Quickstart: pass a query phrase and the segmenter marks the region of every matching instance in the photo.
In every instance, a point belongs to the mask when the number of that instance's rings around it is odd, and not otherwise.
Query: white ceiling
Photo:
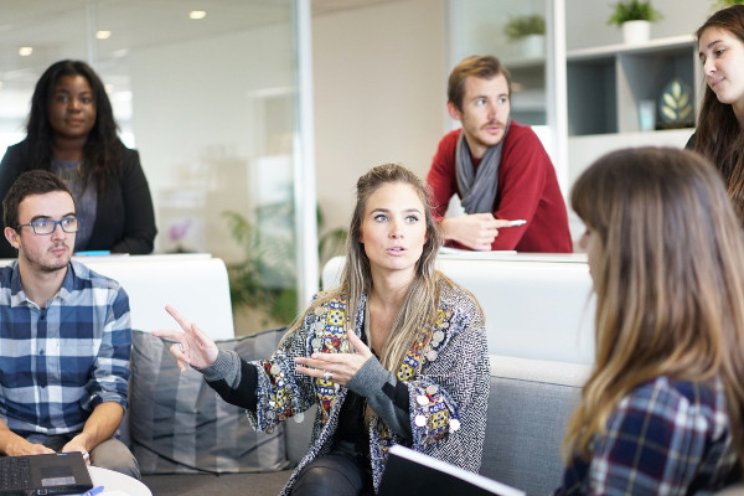
[[[116,67],[125,65],[126,52],[141,48],[209,37],[256,27],[290,22],[292,0],[0,0],[0,91],[29,90],[43,70],[55,61],[66,58],[94,59],[99,70],[106,69],[106,79],[116,78]],[[327,15],[343,10],[365,8],[375,4],[401,0],[312,0],[313,15]],[[188,13],[192,10],[206,10],[208,16],[202,21],[189,20]],[[100,29],[110,30],[113,35],[107,40],[96,40],[93,33]],[[17,50],[22,46],[32,46],[35,52],[29,57],[20,57]]]

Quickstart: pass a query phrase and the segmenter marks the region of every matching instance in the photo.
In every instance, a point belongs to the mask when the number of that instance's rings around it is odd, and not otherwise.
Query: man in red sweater
[[[516,250],[522,252],[572,252],[572,246],[565,203],[560,191],[553,165],[537,136],[528,126],[523,126],[510,119],[511,81],[509,71],[493,56],[472,56],[465,59],[453,69],[449,79],[447,108],[451,116],[461,122],[462,128],[449,133],[442,138],[427,177],[432,193],[434,212],[447,240],[456,245],[476,250]],[[460,197],[466,216],[444,217],[450,199],[455,193]],[[510,226],[513,220],[527,221],[522,226]]]

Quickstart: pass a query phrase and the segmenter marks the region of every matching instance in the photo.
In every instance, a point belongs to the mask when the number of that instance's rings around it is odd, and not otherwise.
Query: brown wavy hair
[[[705,86],[703,101],[692,145],[693,149],[707,157],[723,175],[729,195],[732,199],[736,212],[743,223],[744,221],[744,152],[744,133],[734,113],[732,105],[721,103],[707,84]],[[734,5],[713,14],[695,33],[698,40],[708,28],[718,28],[726,31],[744,43],[744,5]]]
[[[711,164],[697,153],[669,148],[637,148],[616,151],[600,158],[577,179],[571,194],[571,205],[589,229],[596,232],[601,242],[601,254],[592,268],[597,304],[595,320],[596,355],[594,368],[583,390],[581,402],[571,418],[564,443],[564,455],[589,457],[592,437],[604,432],[607,420],[621,399],[641,384],[662,375],[681,380],[703,382],[719,377],[724,385],[734,444],[740,460],[744,460],[744,380],[744,244],[739,223],[720,177]]]
[[[448,84],[448,101],[454,104],[461,112],[465,90],[465,82],[467,77],[471,76],[489,80],[499,75],[503,75],[506,79],[509,96],[511,96],[512,86],[511,75],[507,68],[495,57],[490,55],[482,56],[473,55],[465,58],[453,69],[449,77]]]

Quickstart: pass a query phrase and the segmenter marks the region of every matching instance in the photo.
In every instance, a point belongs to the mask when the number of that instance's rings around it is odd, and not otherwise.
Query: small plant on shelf
[[[659,11],[652,6],[650,1],[631,0],[621,1],[614,4],[614,9],[612,14],[608,20],[608,24],[620,26],[626,22],[639,20],[653,22],[660,20],[662,17]]]
[[[530,35],[545,35],[545,19],[540,15],[529,15],[527,16],[521,16],[512,18],[504,27],[504,32],[511,41],[516,41],[521,39]]]

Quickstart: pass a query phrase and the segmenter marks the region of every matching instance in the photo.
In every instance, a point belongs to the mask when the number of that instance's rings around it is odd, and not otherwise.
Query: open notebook
[[[503,484],[399,445],[395,445],[390,450],[379,492],[379,496],[392,496],[404,494],[424,494],[428,496],[450,496],[457,495],[480,496],[525,496],[524,492]]]
[[[54,495],[79,494],[91,489],[93,485],[84,460],[80,452],[71,452],[62,454],[50,454],[8,457],[0,457],[0,496]]]

